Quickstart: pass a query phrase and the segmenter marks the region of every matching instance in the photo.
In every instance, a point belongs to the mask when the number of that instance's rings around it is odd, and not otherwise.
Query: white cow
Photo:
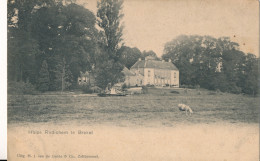
[[[182,104],[178,104],[178,107],[180,111],[185,111],[186,112],[186,116],[188,111],[190,115],[194,112],[192,110],[188,105]]]

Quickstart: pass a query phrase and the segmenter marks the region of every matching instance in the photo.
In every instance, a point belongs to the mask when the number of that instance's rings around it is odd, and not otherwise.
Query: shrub
[[[188,85],[182,84],[184,85],[180,85],[180,88],[194,88],[194,86],[192,85]]]
[[[26,83],[24,82],[9,82],[8,85],[8,94],[35,94],[38,92],[35,89],[35,88],[31,83],[27,82]]]
[[[188,85],[188,88],[192,89],[196,88],[192,85]]]
[[[207,94],[209,95],[216,95],[217,93],[212,91]]]
[[[96,86],[89,88],[91,89],[93,93],[99,93],[103,90],[102,89]]]
[[[184,88],[195,89],[199,89],[200,87],[200,85],[188,85],[182,84],[184,85],[180,85],[180,88]]]
[[[183,84],[183,85],[178,86],[181,88],[186,88],[186,85]]]
[[[230,92],[236,94],[240,94],[242,92],[241,88],[236,86],[236,87],[231,89]]]
[[[154,85],[147,84],[146,87],[154,87]]]
[[[148,94],[148,88],[146,86],[142,86],[142,93],[146,94],[147,92]]]
[[[242,92],[240,91],[242,91],[240,87],[236,86],[236,84],[234,83],[230,83],[230,85],[228,87],[227,91],[231,93],[238,94]]]
[[[90,86],[91,85],[88,85],[84,84],[83,86],[82,84],[82,89],[83,93],[89,94],[93,93],[93,91]]]
[[[218,93],[222,92],[218,89],[216,89],[216,92]]]
[[[170,93],[177,94],[181,94],[177,91],[174,90],[170,91]]]
[[[122,91],[126,91],[127,85],[124,83],[122,86]]]
[[[200,87],[200,85],[195,85],[194,87],[195,89],[199,89]]]

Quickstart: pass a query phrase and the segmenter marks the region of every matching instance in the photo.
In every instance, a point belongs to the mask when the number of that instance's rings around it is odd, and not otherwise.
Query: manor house
[[[143,60],[139,59],[130,69],[130,70],[125,67],[122,72],[124,73],[125,77],[125,81],[118,84],[122,84],[124,83],[128,86],[143,86],[147,85],[162,86],[168,86],[179,87],[179,71],[174,64],[173,64],[170,59],[167,63],[163,60],[155,60],[155,58],[148,56]],[[78,83],[81,85],[82,84],[86,84],[86,83],[92,86],[94,86],[95,82],[93,74],[87,72],[85,73],[81,73],[81,75],[78,79]]]
[[[179,87],[179,71],[174,64],[173,64],[170,59],[167,63],[163,60],[155,60],[155,58],[149,56],[142,60],[140,59],[130,68],[130,72],[134,74],[132,74],[126,75],[126,78],[125,83],[130,86],[141,86],[145,85],[164,86],[170,86]]]

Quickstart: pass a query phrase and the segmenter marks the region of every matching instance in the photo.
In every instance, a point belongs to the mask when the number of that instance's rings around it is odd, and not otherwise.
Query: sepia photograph
[[[207,0],[7,0],[7,160],[12,161],[37,161],[41,160],[80,161],[96,160],[107,161],[259,161],[259,81],[259,0],[221,0],[217,1]]]

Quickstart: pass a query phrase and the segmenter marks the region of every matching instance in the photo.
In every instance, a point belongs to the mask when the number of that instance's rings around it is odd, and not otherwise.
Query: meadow
[[[18,158],[16,154],[30,154],[32,153],[44,155],[69,154],[76,156],[80,154],[98,155],[99,159],[110,161],[119,160],[130,161],[134,160],[151,161],[171,160],[188,161],[222,161],[226,160],[231,161],[255,161],[259,160],[259,136],[258,123],[259,109],[258,98],[244,95],[237,95],[211,91],[200,89],[160,89],[148,88],[145,94],[139,94],[122,97],[99,97],[94,94],[80,94],[75,92],[59,93],[47,93],[39,95],[8,95],[8,143],[9,147],[8,154],[9,160],[24,161],[24,158]],[[68,131],[88,130],[93,131],[93,135],[32,135],[27,132],[32,130],[37,131],[53,130]],[[180,102],[188,105],[193,109],[194,113],[190,116],[180,111],[177,106]],[[29,161],[35,161],[35,158],[25,158]],[[68,161],[72,158],[62,159]]]
[[[259,98],[243,95],[238,95],[218,92],[214,92],[202,89],[161,89],[149,88],[146,94],[131,95],[124,97],[100,97],[88,94],[78,94],[73,92],[60,94],[54,93],[47,93],[39,95],[8,95],[8,124],[46,123],[57,124],[66,124],[75,123],[79,125],[100,125],[133,126],[144,126],[148,127],[165,126],[170,127],[185,124],[197,124],[201,123],[205,124],[225,122],[228,123],[258,123],[259,109]],[[177,106],[180,102],[188,105],[192,108],[194,113],[189,117],[183,112],[179,111]]]

